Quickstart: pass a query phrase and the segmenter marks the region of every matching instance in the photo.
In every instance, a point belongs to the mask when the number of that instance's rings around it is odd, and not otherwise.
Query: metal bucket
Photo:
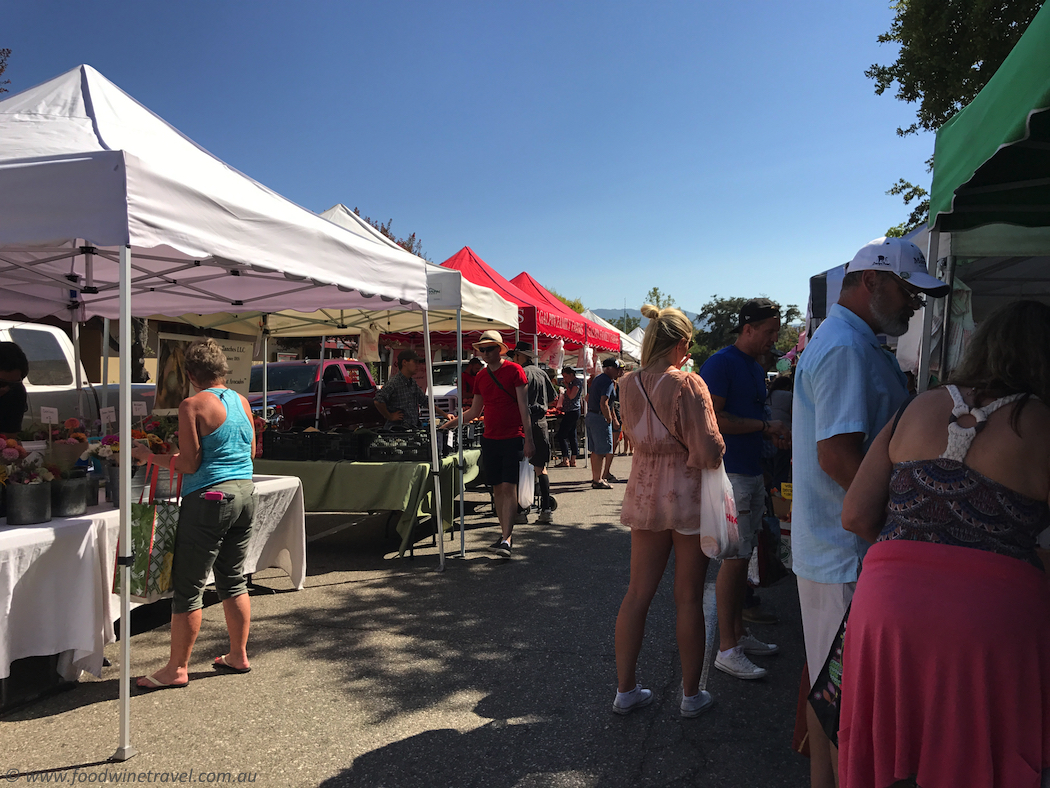
[[[55,479],[51,484],[51,512],[53,517],[66,517],[79,516],[85,514],[88,506],[88,495],[91,484],[86,474],[78,477],[67,479]]]
[[[47,522],[52,519],[51,506],[51,482],[41,482],[33,484],[7,483],[5,490],[5,496],[8,525],[27,525]]]

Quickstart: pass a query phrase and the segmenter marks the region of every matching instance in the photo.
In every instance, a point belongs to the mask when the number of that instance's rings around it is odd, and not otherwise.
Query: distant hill
[[[627,315],[639,319],[642,329],[648,324],[648,319],[642,317],[640,310],[636,309],[604,309],[592,308],[593,312],[604,319],[611,322],[615,319],[622,317],[625,311]],[[697,313],[691,312],[687,310],[682,311],[696,324]]]

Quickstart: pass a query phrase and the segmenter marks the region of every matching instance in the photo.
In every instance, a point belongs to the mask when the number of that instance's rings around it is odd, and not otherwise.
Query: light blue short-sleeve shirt
[[[867,542],[842,528],[841,517],[845,491],[820,468],[817,456],[817,442],[842,434],[862,433],[864,451],[907,397],[907,382],[894,356],[880,346],[872,329],[849,309],[835,303],[806,346],[795,372],[792,431],[793,459],[792,542],[793,571],[799,576],[819,583],[847,583],[856,581]]]

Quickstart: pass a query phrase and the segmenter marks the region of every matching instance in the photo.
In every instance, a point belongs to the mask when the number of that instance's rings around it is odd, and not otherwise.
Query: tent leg
[[[117,563],[121,584],[120,600],[121,612],[119,711],[120,721],[120,744],[111,759],[118,761],[126,761],[137,753],[130,740],[131,624],[130,589],[131,531],[130,509],[131,503],[131,459],[129,450],[119,453],[119,489],[120,533]],[[131,306],[131,251],[129,246],[120,246],[119,294],[120,344],[120,370],[119,391],[120,413],[119,431],[121,443],[128,448],[131,444],[131,332],[132,325]]]
[[[316,407],[315,414],[315,428],[320,430],[320,419],[322,396],[323,384],[325,367],[324,363],[325,359],[325,349],[327,337],[322,335],[321,340],[320,358],[317,385]]]
[[[457,421],[458,468],[459,492],[460,557],[465,559],[465,491],[464,468],[463,429],[463,396],[464,392],[462,370],[463,372],[462,359],[463,350],[462,335],[462,306],[457,308],[456,318],[457,322],[456,333],[457,361],[458,400]]]
[[[103,323],[103,356],[101,381],[102,385],[101,398],[101,407],[108,407],[108,398],[109,394],[108,385],[111,333],[110,318],[104,318]]]
[[[941,381],[947,380],[949,372],[948,367],[948,361],[949,347],[948,338],[950,327],[954,285],[955,263],[955,255],[950,254],[947,258],[946,282],[950,288],[945,300],[940,333],[941,339],[939,358],[939,377]]]
[[[445,558],[444,543],[445,539],[443,515],[441,504],[441,485],[440,481],[441,461],[437,439],[436,418],[433,388],[432,354],[429,327],[429,315],[425,309],[422,313],[426,371],[428,408],[429,412],[429,430],[431,442],[431,476],[433,484],[434,500],[434,509],[437,526],[437,541],[439,557],[439,571],[445,571]]]
[[[918,377],[916,384],[917,392],[921,393],[927,391],[929,384],[929,374],[932,339],[933,308],[931,304],[927,304],[923,310],[923,326],[921,338]],[[929,241],[927,258],[928,270],[931,276],[936,276],[939,250],[939,232],[933,229],[929,234]]]
[[[262,315],[263,327],[263,372],[262,411],[263,419],[268,422],[267,410],[268,408],[268,339],[269,333],[267,325],[267,315]]]

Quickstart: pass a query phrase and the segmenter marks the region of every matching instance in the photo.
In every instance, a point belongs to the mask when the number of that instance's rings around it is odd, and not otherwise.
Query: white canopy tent
[[[296,205],[223,163],[174,129],[88,66],[81,66],[0,103],[0,314],[59,315],[75,323],[94,315],[120,319],[121,348],[131,347],[131,315],[202,313],[247,309],[258,311],[386,308],[427,309],[427,275],[413,255],[361,238]],[[122,621],[129,622],[128,573],[130,534],[130,461],[124,452],[120,472]],[[130,740],[130,647],[127,633],[122,639],[120,702],[120,742],[114,758],[124,761],[135,753]],[[131,434],[130,353],[121,353],[120,435],[126,445]]]
[[[376,333],[423,333],[424,337],[431,426],[434,422],[432,363],[429,339],[431,331],[456,332],[456,347],[462,347],[462,331],[482,331],[490,329],[516,329],[518,322],[518,307],[492,290],[466,280],[459,271],[432,264],[415,257],[425,271],[427,290],[427,312],[398,309],[321,309],[310,313],[290,310],[269,314],[260,312],[201,315],[183,315],[176,319],[196,326],[248,334],[263,332],[264,346],[270,336],[299,337],[356,335],[366,330]],[[337,204],[320,215],[359,237],[366,243],[373,243],[400,251],[405,251],[344,205]],[[461,477],[460,526],[460,555],[465,557],[465,521],[462,482]],[[460,468],[464,465],[462,450],[462,421],[457,421]],[[462,379],[462,357],[457,353],[457,379]],[[266,378],[264,373],[263,405],[266,406]],[[461,416],[463,399],[459,400]]]
[[[641,343],[629,335],[619,330],[616,326],[602,318],[589,309],[587,309],[581,314],[586,318],[618,333],[620,337],[621,354],[626,356],[631,360],[637,363],[641,361]]]

